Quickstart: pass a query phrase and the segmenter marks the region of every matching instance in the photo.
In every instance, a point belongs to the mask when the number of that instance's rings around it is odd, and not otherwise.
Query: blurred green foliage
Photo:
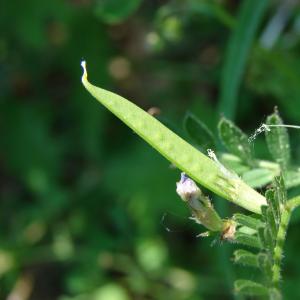
[[[82,57],[89,62],[89,75],[97,84],[126,96],[145,109],[158,106],[160,113],[159,118],[187,139],[194,138],[184,132],[183,121],[186,111],[190,111],[213,131],[222,112],[216,107],[226,107],[236,123],[248,133],[252,133],[277,104],[286,123],[299,124],[300,106],[299,52],[300,48],[300,7],[291,1],[288,7],[288,17],[283,20],[283,29],[275,33],[275,42],[267,48],[263,42],[264,33],[282,6],[281,1],[268,1],[253,32],[247,38],[246,48],[240,53],[237,32],[247,34],[247,23],[240,12],[240,4],[246,1],[220,0],[143,0],[85,0],[19,1],[13,0],[0,3],[0,85],[1,89],[0,112],[0,170],[1,180],[0,227],[0,299],[65,300],[92,299],[96,300],[159,299],[233,299],[232,287],[227,283],[225,265],[220,265],[220,247],[218,243],[211,246],[210,241],[196,238],[202,227],[189,227],[188,213],[175,192],[175,183],[179,178],[179,173],[87,94],[80,82]],[[299,299],[300,295],[297,285],[300,277],[299,244],[298,230],[300,215],[295,214],[287,243],[284,273],[284,299]],[[229,76],[241,76],[237,85],[233,84],[237,96],[234,104],[224,98],[224,77],[226,65],[231,65]],[[291,131],[293,162],[300,162],[300,132]],[[269,158],[267,148],[262,138],[258,136],[253,147],[258,157]],[[245,59],[243,63],[235,70],[235,59]],[[244,271],[237,267],[230,273],[234,276]],[[237,56],[227,54],[233,46]],[[165,214],[170,216],[161,221]]]

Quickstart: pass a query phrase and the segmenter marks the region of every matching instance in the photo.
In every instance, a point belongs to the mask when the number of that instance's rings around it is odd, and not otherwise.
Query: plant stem
[[[300,207],[300,196],[297,196],[291,199],[287,202],[287,206],[292,210],[298,207],[299,205]]]
[[[300,195],[289,200],[284,207],[282,211],[281,218],[277,235],[275,248],[274,249],[274,263],[272,269],[273,276],[272,279],[274,286],[278,288],[279,286],[280,281],[281,277],[281,266],[283,254],[283,248],[286,237],[288,226],[291,216],[292,213],[294,209],[300,206]]]
[[[281,263],[283,255],[283,248],[286,236],[288,225],[291,215],[292,209],[288,206],[290,205],[286,205],[283,209],[281,216],[281,220],[280,222],[276,240],[276,243],[273,256],[274,262],[272,269],[273,276],[272,281],[275,287],[279,288],[279,284],[281,277]]]

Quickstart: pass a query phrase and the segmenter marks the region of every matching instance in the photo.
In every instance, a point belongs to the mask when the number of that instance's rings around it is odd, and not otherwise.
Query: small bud
[[[228,220],[224,222],[224,225],[222,233],[222,240],[224,240],[233,241],[235,236],[236,230],[236,225],[237,225],[235,221],[231,220]]]
[[[187,201],[198,198],[201,194],[201,192],[200,190],[193,180],[188,177],[185,173],[181,173],[181,177],[180,181],[176,183],[177,188],[176,189],[177,194],[181,197],[183,201]]]
[[[192,219],[197,223],[201,224],[207,228],[211,231],[222,231],[223,227],[223,222],[222,220],[214,209],[208,197],[204,196],[201,191],[193,180],[188,177],[185,173],[182,173],[180,181],[177,183],[177,187],[176,191],[181,198],[188,204],[188,206],[192,213]]]

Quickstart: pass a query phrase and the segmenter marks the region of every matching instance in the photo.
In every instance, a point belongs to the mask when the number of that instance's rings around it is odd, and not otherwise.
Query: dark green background
[[[241,268],[230,266],[230,252],[223,243],[195,237],[205,229],[188,220],[189,213],[175,191],[175,183],[179,178],[180,173],[91,97],[82,86],[80,62],[83,58],[87,61],[90,81],[125,96],[146,110],[157,106],[161,111],[159,118],[175,131],[185,137],[182,121],[187,110],[192,111],[215,133],[218,119],[223,112],[233,118],[236,123],[248,133],[252,133],[277,106],[287,124],[300,124],[300,12],[297,4],[291,8],[283,29],[272,46],[266,49],[262,42],[262,34],[281,5],[281,1],[268,1],[245,55],[246,59],[241,71],[235,69],[234,60],[238,60],[248,35],[242,34],[236,42],[232,37],[235,31],[251,25],[239,21],[240,5],[245,1],[189,0],[182,1],[144,0],[76,0],[26,1],[6,0],[0,4],[0,92],[0,165],[1,187],[0,216],[0,299],[10,299],[19,293],[24,300],[82,300],[211,299],[234,299],[232,292],[232,278],[242,274]],[[299,220],[296,213],[289,233],[284,262],[284,299],[300,299]],[[240,71],[242,77],[236,88],[237,101],[223,97],[225,89]],[[300,159],[300,131],[295,130],[291,133],[294,164]],[[262,136],[253,144],[258,157],[270,159]],[[224,71],[231,43],[236,43],[237,49],[228,77]],[[220,205],[220,215],[229,217],[236,207]]]

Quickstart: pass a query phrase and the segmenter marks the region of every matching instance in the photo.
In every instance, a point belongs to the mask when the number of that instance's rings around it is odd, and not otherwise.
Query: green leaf
[[[270,231],[272,237],[275,241],[277,235],[278,229],[278,224],[276,223],[274,215],[271,209],[269,208],[268,207],[267,214],[267,221],[268,227]]]
[[[238,213],[236,214],[234,214],[233,218],[238,224],[249,227],[250,228],[255,229],[255,230],[263,225],[262,221],[256,218],[242,214]]]
[[[266,204],[264,207],[263,205],[261,209],[262,213],[262,219],[266,224],[267,220],[267,211],[268,207]]]
[[[260,213],[260,206],[266,204],[265,198],[247,185],[243,181],[236,177],[232,177],[219,162],[214,161],[203,154],[174,133],[149,114],[131,102],[118,95],[92,85],[87,79],[87,73],[85,67],[85,62],[82,63],[84,71],[82,78],[82,82],[86,89],[100,102],[147,142],[163,155],[167,159],[190,177],[218,195],[251,211],[256,213]]]
[[[269,250],[272,253],[275,246],[275,241],[276,241],[275,237],[272,236],[272,232],[270,226],[268,225],[263,228],[264,240],[265,241],[264,248]]]
[[[268,0],[246,0],[241,2],[241,5],[239,10],[238,19],[235,29],[232,33],[228,43],[228,47],[226,52],[224,66],[222,71],[221,92],[218,111],[222,112],[227,118],[234,118],[237,104],[238,94],[239,88],[245,68],[247,59],[253,42],[254,41],[256,32],[263,18],[265,12],[267,8]]]
[[[263,253],[259,253],[257,257],[258,263],[260,268],[262,272],[269,281],[271,281],[272,277],[272,264],[270,258],[267,254]]]
[[[203,150],[210,149],[215,149],[216,147],[215,141],[214,137],[212,133],[203,122],[198,119],[195,115],[191,113],[187,113],[184,119],[184,127],[186,131],[196,145],[201,146],[199,147]]]
[[[299,170],[288,170],[285,174],[285,184],[287,189],[298,186],[300,185],[300,174]]]
[[[271,189],[267,190],[265,195],[269,206],[274,216],[275,224],[276,222],[276,227],[278,228],[280,221],[280,209],[279,202],[276,197],[274,189]]]
[[[245,250],[239,249],[234,252],[234,262],[245,266],[257,267],[259,266],[258,263],[257,255]]]
[[[275,196],[276,194],[278,204],[280,204],[285,205],[287,200],[287,194],[284,181],[283,176],[278,176],[274,178]]]
[[[268,125],[270,125],[270,130],[265,132],[266,138],[267,143],[269,151],[275,161],[280,165],[283,172],[286,171],[290,163],[290,147],[289,136],[286,127],[272,127],[272,125],[282,125],[283,123],[277,111],[267,118],[266,123]]]
[[[245,162],[250,165],[253,165],[253,160],[250,145],[248,141],[248,138],[234,123],[223,117],[220,121],[218,125],[219,135],[221,140],[228,151],[237,156],[241,158],[241,160]]]
[[[258,236],[259,242],[260,244],[263,249],[267,249],[267,243],[265,237],[264,227],[260,227],[259,229],[258,227]]]
[[[270,225],[268,217],[269,213],[269,208],[268,206],[264,206],[260,209],[262,209],[262,216],[265,222],[264,226],[258,228],[258,234],[260,242],[264,249],[267,249],[271,251],[273,250],[273,247],[275,247],[276,233],[275,234],[273,238],[272,232],[272,228],[270,228],[274,225]]]
[[[195,14],[196,13],[200,14],[200,17],[208,15],[210,17],[215,17],[220,22],[224,25],[230,28],[232,28],[236,25],[236,21],[235,19],[224,6],[219,3],[212,1],[201,1],[195,0],[197,1],[190,1],[188,2],[189,4],[187,8],[190,12],[191,14]]]
[[[242,179],[253,188],[260,188],[266,185],[272,181],[274,177],[274,172],[271,171],[271,170],[259,168],[255,168],[242,174]]]
[[[245,173],[250,170],[250,167],[248,166],[244,163],[238,157],[228,153],[223,153],[221,156],[221,161],[228,169],[232,170],[236,173],[240,175],[244,174]]]
[[[268,289],[262,285],[258,283],[248,280],[236,280],[234,284],[234,289],[236,293],[241,294],[247,296],[263,296],[268,294]]]
[[[251,228],[246,226],[242,226],[238,228],[238,230],[241,234],[242,233],[250,235],[254,235],[257,234],[257,230]]]
[[[236,232],[234,241],[235,240],[238,243],[251,247],[257,248],[261,248],[261,243],[257,236],[251,235],[246,234],[241,232]]]
[[[141,0],[125,0],[127,1],[119,0],[99,0],[96,2],[95,9],[95,14],[99,17],[105,22],[110,24],[114,24],[119,23],[123,21],[136,11],[139,6],[141,2]]]
[[[276,206],[276,201],[271,189],[270,192],[266,193],[268,197],[268,201],[269,206],[266,206],[262,207],[262,212],[263,220],[264,220],[266,224],[265,228],[268,228],[273,239],[275,240],[277,235],[278,228],[280,221],[280,215],[277,215],[276,209],[277,209],[274,205]]]

